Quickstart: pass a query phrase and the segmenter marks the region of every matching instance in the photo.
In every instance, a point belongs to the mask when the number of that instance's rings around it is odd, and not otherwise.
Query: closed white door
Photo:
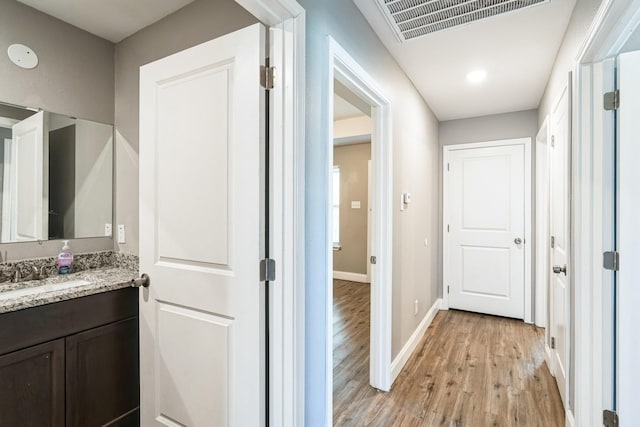
[[[569,218],[570,185],[569,100],[566,88],[553,108],[551,114],[551,132],[552,136],[551,149],[551,173],[550,197],[551,211],[551,257],[552,271],[550,296],[551,302],[551,329],[553,369],[562,400],[567,406],[567,385],[570,329],[569,331],[569,269],[570,229]]]
[[[41,111],[13,125],[12,130],[12,139],[9,152],[11,158],[5,161],[5,168],[9,169],[10,189],[9,198],[10,202],[8,236],[3,237],[3,241],[12,242],[43,240],[48,239],[48,130],[46,124],[48,117],[45,112]]]
[[[448,262],[445,283],[448,288],[449,308],[523,319],[525,315],[525,185],[525,145],[521,139],[518,143],[475,148],[450,149],[445,170],[444,201],[447,207],[445,222],[445,236],[447,240]]]
[[[265,354],[264,285],[260,283],[259,264],[264,246],[264,93],[259,80],[260,65],[264,63],[265,28],[257,24],[141,67],[140,75],[140,269],[150,275],[150,286],[141,290],[140,301],[141,417],[142,426],[173,426],[206,427],[229,426],[249,427],[265,425]]]
[[[640,85],[640,51],[622,54],[618,59],[618,83],[620,91],[620,106],[618,112],[618,217],[617,229],[618,249],[620,255],[620,268],[617,274],[617,323],[618,329],[617,340],[617,408],[621,426],[635,425],[640,419],[640,408],[638,394],[638,386],[640,382],[640,368],[638,363],[640,352],[640,167]]]

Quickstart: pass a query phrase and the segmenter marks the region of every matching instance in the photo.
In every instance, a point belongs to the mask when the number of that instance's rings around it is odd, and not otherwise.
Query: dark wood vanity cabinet
[[[139,427],[138,290],[127,288],[0,315],[0,427],[60,427],[64,426],[85,427],[101,426],[120,427]]]

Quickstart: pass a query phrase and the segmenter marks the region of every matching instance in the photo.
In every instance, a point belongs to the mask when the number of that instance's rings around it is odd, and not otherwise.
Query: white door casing
[[[531,177],[530,172],[530,138],[464,145],[445,146],[443,199],[444,204],[445,268],[444,292],[448,307],[483,313],[530,320],[531,284],[529,253]]]
[[[639,284],[640,272],[640,168],[638,164],[640,157],[640,123],[637,118],[640,113],[640,50],[619,55],[618,61],[618,82],[620,93],[620,104],[618,112],[618,219],[617,228],[618,250],[620,254],[620,266],[617,275],[617,324],[618,328],[617,341],[617,408],[621,425],[633,425],[640,417],[640,407],[638,403],[638,384],[640,384],[640,369],[638,365],[638,356],[640,352],[640,337],[638,330],[640,323],[640,288]]]
[[[8,237],[3,229],[3,241],[10,242],[18,242],[40,240],[47,240],[48,234],[48,113],[41,111],[13,125],[12,130],[12,141],[10,145],[10,159],[5,159],[9,170],[9,206],[7,211],[9,215],[8,224]]]
[[[265,29],[260,23],[194,47],[141,67],[140,92],[140,270],[151,277],[151,287],[142,290],[140,301],[141,425],[236,426],[260,426],[265,420],[264,286],[259,281],[259,262],[264,252],[263,190],[264,184],[264,92],[259,83],[259,67],[264,63]]]
[[[547,295],[549,280],[549,257],[550,253],[549,244],[549,164],[550,143],[549,130],[549,116],[547,115],[536,137],[536,148],[535,152],[536,158],[536,189],[535,193],[536,205],[536,234],[535,249],[536,253],[535,260],[535,325],[547,329],[547,322],[548,300]]]
[[[562,400],[566,407],[568,403],[568,373],[570,350],[570,326],[569,315],[570,293],[569,265],[570,257],[570,142],[569,137],[570,133],[569,99],[568,90],[566,86],[551,111],[551,153],[550,174],[551,178],[550,193],[550,225],[552,245],[551,254],[551,268],[559,267],[565,271],[552,274],[551,279],[550,301],[551,309],[551,336],[555,347],[552,351],[553,372],[556,379]]]

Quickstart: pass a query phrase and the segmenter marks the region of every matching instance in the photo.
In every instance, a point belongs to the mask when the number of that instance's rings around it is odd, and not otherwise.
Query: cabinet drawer
[[[54,303],[8,313],[0,314],[0,355],[41,343],[70,335],[89,329],[138,315],[138,288],[125,288],[121,289]]]

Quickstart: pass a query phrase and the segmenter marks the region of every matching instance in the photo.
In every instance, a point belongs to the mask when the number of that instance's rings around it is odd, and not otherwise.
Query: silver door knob
[[[565,265],[563,266],[553,266],[553,272],[556,274],[564,273],[565,277],[567,274],[567,266]]]
[[[522,243],[522,239],[518,237],[514,239],[514,243],[518,245]]]
[[[131,280],[131,287],[144,287],[146,288],[150,286],[150,280],[149,276],[145,273],[143,274],[142,274],[140,278]]]

